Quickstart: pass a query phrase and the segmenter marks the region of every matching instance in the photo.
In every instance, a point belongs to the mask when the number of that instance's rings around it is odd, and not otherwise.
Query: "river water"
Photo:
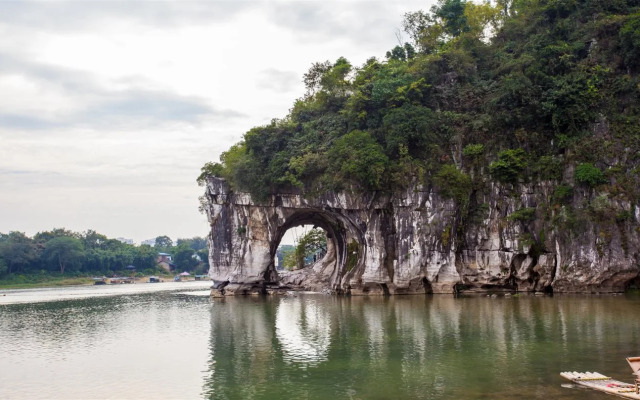
[[[640,295],[606,296],[503,297],[401,296],[386,298],[345,298],[306,293],[293,297],[243,297],[211,300],[208,296],[209,281],[68,288],[0,291],[0,399],[545,399],[607,399],[607,395],[575,387],[558,375],[562,370],[596,371],[631,382],[631,371],[623,358],[640,354]]]

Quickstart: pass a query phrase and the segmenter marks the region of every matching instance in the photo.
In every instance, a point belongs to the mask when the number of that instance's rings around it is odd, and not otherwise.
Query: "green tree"
[[[388,158],[384,153],[382,148],[367,132],[355,130],[342,137],[334,142],[334,146],[329,150],[329,157],[331,161],[331,167],[337,174],[339,179],[345,182],[359,183],[368,189],[382,189],[384,176],[388,165]]]
[[[336,61],[320,78],[320,84],[323,90],[327,92],[338,92],[343,95],[350,85],[348,78],[349,73],[352,71],[352,66],[350,62],[343,57],[339,57]]]
[[[434,126],[435,119],[432,110],[428,108],[416,105],[405,104],[402,106],[389,110],[384,117],[382,127],[385,133],[384,139],[386,143],[386,154],[391,157],[396,158],[399,154],[400,147],[403,146],[408,149],[409,155],[415,158],[426,158],[430,155],[428,150],[430,145],[438,142]]]
[[[173,260],[179,270],[188,271],[193,271],[194,268],[198,266],[199,260],[195,257],[196,253],[187,243],[182,243],[176,247],[173,256]]]
[[[204,186],[206,181],[207,177],[224,177],[224,167],[222,164],[218,163],[207,162],[201,169],[201,173],[196,180],[199,186]]]
[[[438,23],[433,14],[422,11],[417,11],[404,14],[403,29],[410,37],[419,50],[424,54],[430,54],[435,52],[441,47],[444,42],[444,28],[442,24]]]
[[[421,51],[426,54],[435,53],[443,50],[445,43],[461,42],[457,39],[463,37],[477,40],[485,37],[489,27],[498,28],[502,10],[509,10],[509,5],[499,4],[494,7],[487,1],[478,4],[470,1],[462,0],[440,0],[431,9],[429,14],[422,11],[406,13],[403,23],[403,28],[410,36]]]
[[[161,236],[156,237],[154,247],[162,249],[167,249],[173,246],[173,242],[171,238],[165,235]]]
[[[464,19],[466,23],[467,31],[471,36],[480,39],[485,37],[489,27],[494,29],[498,29],[500,21],[501,8],[500,5],[492,6],[490,2],[475,3],[471,1],[467,1],[465,5],[464,15]]]
[[[327,252],[327,240],[325,230],[314,228],[301,237],[295,249],[295,257],[298,268],[304,267],[306,259],[312,257],[320,258]]]
[[[289,249],[284,249],[282,253],[283,261],[282,263],[284,268],[288,270],[293,270],[297,268],[298,268],[298,260],[297,260],[295,248],[291,248]]]
[[[442,167],[434,177],[434,183],[443,197],[454,199],[458,205],[462,206],[467,205],[471,191],[471,180],[469,176],[452,164],[447,164]]]
[[[469,144],[463,148],[463,156],[471,158],[478,157],[482,155],[484,151],[484,145],[482,144]]]
[[[101,247],[104,249],[115,253],[116,252],[123,251],[131,246],[116,239],[107,239],[103,244],[102,242]]]
[[[70,237],[81,238],[81,235],[65,228],[55,228],[49,231],[44,231],[36,233],[33,237],[33,241],[34,241],[39,251],[39,256],[44,249],[46,242],[54,238],[59,237]]]
[[[85,249],[95,249],[102,248],[109,239],[104,235],[100,234],[93,230],[88,230],[81,235],[81,239],[83,243]]]
[[[179,246],[184,243],[197,252],[198,251],[206,248],[207,246],[207,239],[202,237],[194,237],[192,238],[179,238],[176,243],[178,247]]]
[[[622,27],[619,34],[621,41],[622,53],[626,64],[629,68],[637,71],[639,69],[640,59],[640,12],[630,15],[626,23]]]
[[[465,13],[466,0],[439,0],[438,5],[433,6],[431,10],[434,16],[443,22],[445,33],[453,37],[457,37],[464,32],[468,32],[470,30]]]
[[[132,264],[135,265],[138,270],[151,269],[155,269],[156,265],[157,251],[149,245],[141,245],[133,248],[133,260]]]
[[[399,45],[394,47],[391,51],[387,51],[386,56],[387,60],[403,61],[403,62],[407,60],[407,55],[406,50],[403,46],[399,46]]]
[[[8,268],[6,262],[3,258],[0,258],[0,277],[4,276],[8,271]]]
[[[53,238],[65,236],[68,237],[79,237],[79,235],[72,231],[65,228],[55,228],[50,231],[45,231],[39,232],[34,235],[33,240],[39,243],[45,243]]]
[[[42,255],[51,262],[56,264],[59,268],[62,275],[68,266],[75,266],[79,264],[84,255],[84,249],[81,241],[76,238],[68,236],[58,236],[46,242],[45,249]]]
[[[8,267],[8,274],[18,272],[22,270],[38,258],[38,254],[36,246],[33,240],[21,232],[13,231],[1,239],[3,239],[0,243],[0,256]]]
[[[490,171],[492,175],[502,182],[516,184],[519,178],[527,165],[525,158],[526,154],[523,149],[509,149],[498,152],[498,160],[490,164]]]
[[[321,83],[324,76],[326,74],[331,70],[331,64],[328,60],[324,62],[319,62],[313,63],[311,67],[308,72],[303,75],[303,81],[305,85],[307,92],[307,96],[311,96],[321,89],[322,85]]]
[[[83,270],[87,271],[98,272],[105,274],[109,274],[113,272],[112,263],[112,253],[101,249],[90,248],[85,251],[85,255],[83,263]]]

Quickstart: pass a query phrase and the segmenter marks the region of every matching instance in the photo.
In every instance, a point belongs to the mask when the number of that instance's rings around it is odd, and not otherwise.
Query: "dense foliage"
[[[199,182],[203,183],[207,176],[225,177],[235,189],[246,191],[261,199],[276,191],[301,190],[308,195],[328,190],[392,190],[416,183],[429,184],[464,207],[472,193],[490,179],[510,184],[546,179],[570,186],[558,194],[558,201],[565,201],[573,186],[600,187],[633,202],[638,199],[640,152],[640,0],[597,0],[499,0],[493,3],[478,3],[462,0],[442,0],[428,12],[407,13],[403,25],[412,41],[389,51],[384,61],[372,58],[356,69],[347,59],[314,64],[304,78],[308,93],[296,102],[286,117],[248,131],[243,140],[222,154],[220,163],[209,163],[203,167]],[[576,177],[563,181],[564,171],[576,170]]]
[[[60,275],[101,275],[128,274],[132,272],[127,267],[133,265],[138,273],[149,274],[159,273],[163,271],[157,264],[158,253],[163,252],[172,254],[176,270],[203,273],[208,269],[208,252],[206,240],[198,237],[178,240],[176,245],[166,236],[157,237],[155,246],[143,245],[138,246],[127,244],[115,239],[111,239],[92,230],[81,233],[77,233],[64,229],[54,229],[50,231],[40,232],[31,238],[20,232],[0,233],[0,280],[10,279],[18,275],[28,275],[56,273]]]

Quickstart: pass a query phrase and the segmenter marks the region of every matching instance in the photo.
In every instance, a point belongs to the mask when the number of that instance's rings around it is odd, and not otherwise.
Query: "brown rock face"
[[[375,193],[353,194],[341,192],[310,198],[297,193],[280,193],[263,202],[255,202],[248,193],[232,192],[223,179],[210,178],[206,188],[206,211],[210,222],[209,247],[210,275],[225,295],[265,292],[274,287],[286,287],[355,295],[364,294],[452,293],[458,290],[503,290],[561,292],[622,292],[640,274],[640,206],[618,201],[609,201],[607,213],[583,213],[577,229],[564,206],[549,206],[549,200],[554,188],[550,183],[506,188],[493,184],[483,193],[475,193],[475,214],[463,214],[453,201],[439,197],[434,191],[423,187],[412,187],[403,192],[388,194]],[[274,265],[276,250],[285,232],[290,228],[301,225],[314,225],[326,230],[328,239],[328,254],[312,266],[299,271],[278,274]],[[508,216],[524,208],[536,210],[532,218],[524,220]],[[596,194],[575,192],[574,203],[596,201]],[[606,217],[615,214],[616,210],[624,212],[624,220]]]

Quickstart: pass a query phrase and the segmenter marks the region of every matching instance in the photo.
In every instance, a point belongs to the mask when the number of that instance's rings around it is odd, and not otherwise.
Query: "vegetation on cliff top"
[[[209,176],[225,177],[234,189],[251,192],[256,198],[265,198],[271,193],[297,188],[310,195],[328,190],[394,190],[418,182],[431,185],[464,206],[473,190],[490,178],[508,184],[539,180],[555,180],[563,191],[556,196],[561,203],[573,187],[604,187],[609,193],[637,202],[640,188],[640,0],[499,0],[495,3],[478,3],[462,0],[442,0],[428,12],[406,13],[403,26],[411,41],[388,51],[384,61],[372,58],[358,68],[345,59],[315,63],[303,77],[308,92],[295,102],[287,117],[249,130],[241,141],[222,154],[220,163],[206,163],[198,180],[201,184]],[[566,171],[576,171],[567,181]]]

